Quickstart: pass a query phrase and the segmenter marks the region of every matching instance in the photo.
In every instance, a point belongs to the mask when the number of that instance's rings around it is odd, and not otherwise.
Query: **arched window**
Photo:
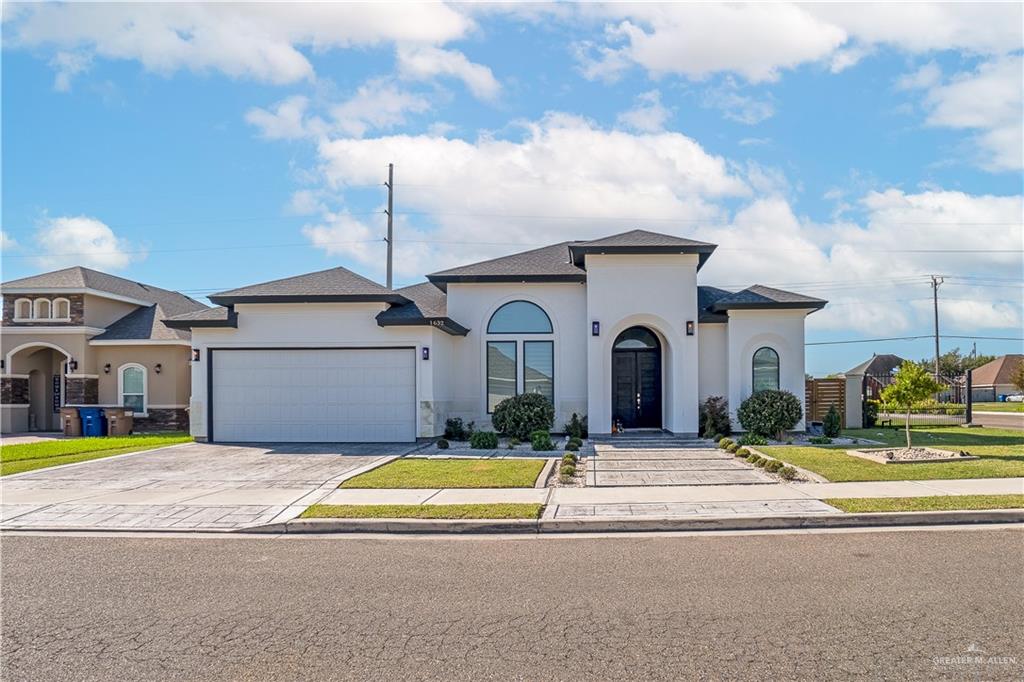
[[[22,298],[16,300],[14,306],[14,320],[24,320],[31,319],[32,315],[32,302],[28,299]]]
[[[492,316],[487,327],[487,334],[508,334],[512,333],[533,334],[552,333],[553,329],[549,318],[542,308],[532,303],[525,301],[515,301],[502,305]]]
[[[648,329],[641,327],[632,327],[621,333],[617,338],[613,349],[628,350],[659,349],[660,345],[658,340],[654,333]]]
[[[778,354],[774,349],[767,347],[762,347],[755,352],[752,360],[753,392],[764,390],[780,390],[780,363]]]
[[[70,301],[65,298],[58,298],[53,301],[52,318],[60,320],[70,320]]]
[[[535,304],[527,301],[512,301],[501,306],[491,317],[487,326],[487,334],[503,335],[500,340],[488,340],[486,344],[486,404],[488,413],[492,413],[497,404],[505,399],[521,393],[539,393],[554,403],[554,342],[549,339],[526,338],[509,340],[508,335],[548,335],[554,333],[550,319],[544,310]]]
[[[147,403],[147,375],[146,368],[140,364],[132,363],[120,367],[118,371],[118,389],[121,406],[132,410],[137,414],[145,415]]]
[[[33,303],[34,311],[33,317],[36,319],[48,319],[51,317],[50,313],[51,305],[49,299],[36,299]]]

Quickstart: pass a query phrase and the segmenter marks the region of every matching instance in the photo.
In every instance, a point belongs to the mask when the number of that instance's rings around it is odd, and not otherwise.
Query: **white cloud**
[[[416,80],[428,80],[438,76],[449,76],[461,80],[477,98],[485,100],[495,100],[501,91],[501,86],[488,67],[471,62],[464,54],[456,50],[446,50],[430,46],[411,47],[407,46],[400,46],[397,51],[397,56],[399,73],[405,78]]]
[[[0,250],[5,251],[15,249],[18,245],[17,241],[6,232],[1,230],[0,231]]]
[[[85,216],[45,218],[41,222],[35,234],[35,240],[40,253],[35,260],[39,267],[53,269],[75,265],[80,265],[104,269],[118,270],[127,267],[131,261],[143,259],[146,255],[126,240],[118,237],[109,226],[97,219]]]
[[[352,98],[332,108],[331,112],[336,125],[343,133],[359,137],[365,134],[368,129],[387,129],[406,123],[406,113],[420,113],[430,109],[430,103],[426,98],[400,89],[394,84],[384,79],[374,79],[360,86]]]
[[[749,95],[741,94],[738,86],[732,78],[728,78],[722,85],[706,89],[702,96],[702,107],[719,109],[727,119],[748,125],[754,125],[774,115],[774,105],[769,99],[758,99]]]
[[[94,55],[108,59],[137,60],[149,71],[168,74],[181,70],[222,72],[227,75],[280,84],[314,78],[314,69],[300,47],[317,51],[386,44],[440,44],[463,37],[475,26],[471,19],[447,5],[431,3],[121,3],[20,4],[5,22],[5,46],[30,48],[47,47],[88,57]]]
[[[659,91],[653,90],[641,94],[636,99],[636,105],[630,110],[620,113],[617,118],[619,124],[640,132],[658,132],[664,129],[664,125],[671,115],[671,111],[662,105]]]
[[[897,90],[907,90],[928,89],[938,84],[942,78],[942,72],[940,67],[933,60],[920,67],[915,71],[899,78],[896,83]]]
[[[267,139],[299,139],[324,132],[325,126],[321,119],[307,119],[306,113],[309,103],[308,97],[296,95],[285,99],[277,103],[272,110],[255,107],[248,110],[245,115],[245,120],[252,125],[259,128],[261,136]]]
[[[958,74],[947,83],[930,87],[926,97],[926,106],[930,109],[925,123],[932,126],[979,131],[974,139],[982,152],[978,161],[985,168],[995,171],[1020,170],[1024,165],[1024,117],[1024,58],[1019,55],[982,63],[975,72]]]
[[[50,62],[50,66],[56,70],[54,89],[61,92],[70,92],[72,78],[85,71],[90,67],[92,59],[89,55],[75,52],[61,51],[56,53]]]
[[[293,193],[286,208],[287,212],[292,215],[312,215],[326,210],[325,206],[318,191],[310,190],[298,190]]]

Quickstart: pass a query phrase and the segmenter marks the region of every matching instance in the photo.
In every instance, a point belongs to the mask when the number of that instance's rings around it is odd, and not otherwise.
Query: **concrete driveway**
[[[232,530],[291,518],[333,491],[341,481],[417,448],[415,444],[370,444],[234,445],[192,443],[0,478],[0,528],[110,529]]]

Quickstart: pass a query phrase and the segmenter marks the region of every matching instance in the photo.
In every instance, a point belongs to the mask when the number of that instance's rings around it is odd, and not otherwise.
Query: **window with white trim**
[[[30,299],[24,298],[20,298],[15,301],[14,306],[14,320],[27,320],[32,318],[32,303]]]
[[[56,298],[52,304],[52,318],[58,320],[70,320],[70,301],[65,298]]]
[[[133,410],[137,414],[145,414],[147,403],[146,391],[147,387],[147,372],[145,367],[139,364],[132,363],[119,368],[118,380],[120,404],[124,408]]]
[[[51,305],[49,299],[39,298],[34,300],[33,305],[33,319],[49,319],[50,317]]]
[[[540,306],[528,301],[519,300],[506,303],[497,309],[488,321],[486,332],[489,337],[486,343],[486,408],[488,413],[493,413],[495,407],[503,400],[521,393],[540,393],[554,404],[554,343],[551,339],[553,329],[549,316]]]
[[[755,393],[762,390],[780,390],[780,364],[778,352],[769,347],[762,347],[753,354],[752,363],[752,388]]]

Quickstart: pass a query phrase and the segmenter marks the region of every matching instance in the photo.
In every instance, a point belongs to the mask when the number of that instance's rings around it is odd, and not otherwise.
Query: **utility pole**
[[[934,326],[935,358],[934,365],[935,379],[939,382],[940,370],[939,366],[940,356],[940,341],[939,330],[938,301],[937,297],[938,287],[944,282],[944,278],[936,275],[931,275],[931,283],[933,290]]]
[[[387,248],[386,285],[390,291],[393,287],[393,212],[394,182],[393,178],[394,164],[389,162],[388,167],[388,181],[386,185],[388,189],[388,204],[386,212],[387,216],[387,238],[386,236]]]

